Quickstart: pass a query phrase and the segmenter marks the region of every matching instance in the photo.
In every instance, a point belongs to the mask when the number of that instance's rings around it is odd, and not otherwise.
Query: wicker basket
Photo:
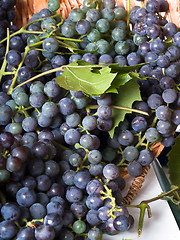
[[[39,12],[42,8],[47,8],[47,4],[49,0],[16,0],[16,15],[15,24],[19,27],[25,25],[32,16],[34,13]],[[150,168],[150,166],[147,166],[143,168],[143,173],[138,177],[134,178],[134,179],[131,185],[127,194],[123,199],[123,203],[128,204],[132,201],[132,200],[137,194],[141,188],[145,178]],[[177,24],[177,26],[180,26],[180,0],[167,0],[169,4],[169,10],[166,14],[165,16],[168,20]],[[81,7],[83,0],[61,0],[60,9],[60,13],[65,20],[68,16],[71,9]],[[162,151],[164,147],[161,143],[156,143],[152,145],[151,146],[151,147],[155,154],[155,159],[159,156]],[[127,7],[127,0],[116,0],[117,5],[123,5],[126,9]],[[143,4],[141,1],[131,0],[131,7],[132,7],[136,5],[142,6]],[[121,174],[121,176],[125,178],[129,177],[126,170],[124,170]]]

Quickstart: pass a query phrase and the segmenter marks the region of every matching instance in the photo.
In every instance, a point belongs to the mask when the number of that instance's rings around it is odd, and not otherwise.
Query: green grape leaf
[[[132,76],[131,78],[130,74],[125,73],[123,74],[117,74],[117,75],[113,81],[110,87],[111,88],[108,88],[106,92],[108,93],[109,92],[114,93],[118,93],[118,90],[117,90],[120,86],[124,85],[124,84],[132,79]]]
[[[147,63],[142,63],[137,65],[129,66],[119,66],[119,64],[117,63],[112,63],[114,64],[110,64],[109,66],[112,70],[113,71],[121,73],[121,74],[125,73],[129,73],[133,71],[137,70],[143,66],[149,64]]]
[[[83,91],[85,94],[93,96],[94,95],[100,95],[104,93],[110,87],[112,82],[116,76],[118,74],[116,73],[111,73],[111,68],[108,67],[110,66],[104,67],[100,66],[96,67],[98,65],[86,64],[85,65],[83,61],[78,61],[65,66],[64,67],[64,71],[62,75],[56,78],[56,81],[59,85],[67,90],[72,90]],[[93,69],[97,69],[94,72]],[[84,65],[81,66],[81,64],[84,64]]]
[[[112,95],[112,99],[113,105],[118,106],[130,108],[132,108],[132,105],[134,101],[138,101],[142,100],[141,98],[139,86],[136,80],[136,79],[133,78],[124,85],[122,85],[119,89],[119,94],[114,94]],[[131,111],[124,110],[120,110],[112,108],[112,116],[114,124],[113,128],[109,131],[109,134],[111,138],[113,138],[115,129],[119,124],[121,122],[124,120],[126,113],[130,113]]]
[[[170,179],[172,183],[172,184],[176,185],[180,187],[180,163],[179,159],[180,149],[180,135],[175,138],[175,143],[172,147],[171,151],[167,154],[168,158],[168,163]]]

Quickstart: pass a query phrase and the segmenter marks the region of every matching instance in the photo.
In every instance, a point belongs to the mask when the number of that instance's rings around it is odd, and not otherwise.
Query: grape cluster
[[[180,124],[180,108],[179,77],[180,41],[178,29],[175,24],[167,22],[160,13],[168,10],[167,2],[163,0],[148,0],[144,8],[134,6],[128,15],[124,7],[116,5],[115,0],[93,1],[85,0],[80,9],[75,8],[70,11],[68,19],[64,20],[57,11],[60,5],[59,0],[49,0],[48,7],[35,14],[26,26],[19,30],[13,25],[9,24],[13,19],[15,1],[0,0],[0,8],[3,18],[0,23],[4,27],[0,37],[1,70],[5,72],[1,78],[0,107],[0,182],[1,186],[0,203],[0,209],[2,220],[0,224],[0,239],[34,239],[41,240],[62,239],[83,239],[98,240],[102,239],[102,233],[114,234],[128,230],[133,226],[134,219],[122,203],[123,198],[122,191],[125,186],[125,181],[120,175],[121,168],[127,166],[128,173],[134,177],[141,175],[143,168],[151,163],[155,157],[151,147],[153,143],[161,142],[166,147],[173,145],[176,126]],[[112,129],[114,123],[113,114],[113,94],[105,93],[100,96],[87,96],[81,91],[67,91],[59,86],[56,82],[56,77],[61,76],[63,72],[55,69],[78,60],[83,60],[88,63],[107,65],[115,62],[121,66],[131,66],[146,62],[139,70],[139,82],[142,100],[134,102],[133,107],[137,113],[126,114],[125,118],[116,129],[113,138],[109,137],[108,131]],[[26,81],[41,73],[35,81]],[[131,23],[127,26],[127,17]],[[49,70],[48,74],[42,74]]]

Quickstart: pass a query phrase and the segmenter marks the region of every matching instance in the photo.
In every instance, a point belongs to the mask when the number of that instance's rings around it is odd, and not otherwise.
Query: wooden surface
[[[27,23],[28,19],[35,13],[39,12],[42,9],[47,7],[48,0],[16,0],[17,4],[16,6],[17,12],[16,23],[19,27]],[[169,11],[166,15],[167,19],[172,22],[176,24],[179,28],[180,26],[180,0],[167,0],[169,4]],[[64,18],[67,18],[68,16],[69,11],[74,7],[80,7],[82,4],[83,0],[61,0],[61,10],[60,8],[61,13]],[[137,5],[142,6],[142,2],[137,1],[135,0],[131,0],[131,7]],[[127,0],[117,0],[116,3],[126,7],[127,4]]]

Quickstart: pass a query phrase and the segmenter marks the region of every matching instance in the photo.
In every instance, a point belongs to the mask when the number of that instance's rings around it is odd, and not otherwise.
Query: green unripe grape
[[[86,228],[86,224],[82,221],[80,220],[76,220],[78,221],[75,221],[72,227],[73,231],[78,234],[83,234],[81,233],[85,232]]]
[[[84,0],[83,3],[83,7],[85,8],[92,9],[90,8],[95,8],[99,5],[101,1],[97,0]]]
[[[128,54],[130,50],[130,48],[129,44],[125,41],[118,41],[115,45],[115,50],[117,54],[124,55]]]
[[[60,7],[60,1],[58,0],[49,0],[48,5],[48,9],[53,12],[58,10]]]
[[[116,152],[113,148],[109,147],[107,147],[103,149],[102,154],[104,160],[108,162],[112,162],[116,157],[117,156]]]
[[[147,37],[145,36],[140,36],[135,34],[133,37],[133,42],[136,43],[134,44],[138,46],[142,43],[146,41],[147,41]]]
[[[114,9],[115,17],[116,20],[121,20],[125,19],[126,15],[126,11],[122,6],[118,6],[120,7],[117,7]]]
[[[96,41],[100,40],[101,36],[100,32],[96,29],[92,29],[91,32],[89,32],[88,36],[87,34],[87,39],[91,42],[98,42]]]
[[[74,10],[73,8],[69,14],[69,19],[73,22],[77,22],[82,19],[84,18],[84,12],[80,9],[74,8]]]
[[[32,35],[28,37],[27,41],[27,45],[31,45],[39,42],[40,40],[40,38],[39,37],[35,35]]]
[[[14,122],[16,123],[11,123],[9,127],[9,132],[13,134],[13,135],[17,134],[21,134],[23,130],[22,128],[22,124],[18,122]]]

